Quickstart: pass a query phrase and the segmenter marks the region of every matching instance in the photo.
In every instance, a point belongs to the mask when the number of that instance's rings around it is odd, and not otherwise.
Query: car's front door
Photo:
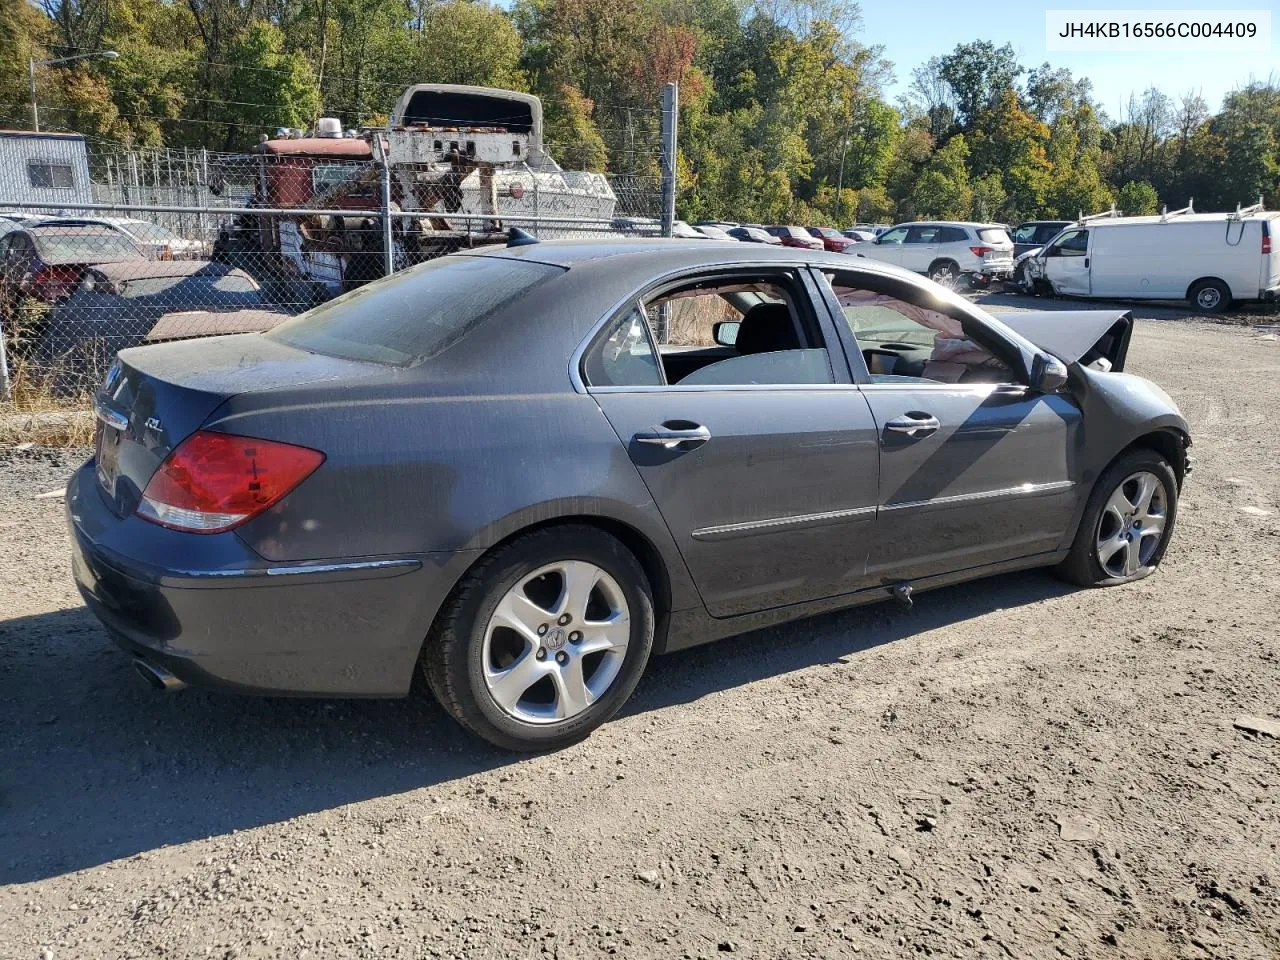
[[[1058,294],[1087,296],[1091,291],[1090,276],[1089,229],[1077,229],[1065,232],[1046,248],[1043,254],[1045,275]]]
[[[1081,416],[1075,401],[1066,394],[1042,394],[1011,380],[1008,372],[987,352],[963,337],[954,308],[913,284],[873,277],[851,270],[824,274],[829,305],[847,324],[842,333],[879,429],[880,477],[876,534],[868,562],[868,576],[882,582],[910,580],[1053,551],[1064,538],[1080,494],[1073,457]],[[890,374],[872,375],[858,360],[900,356]]]
[[[584,354],[582,378],[613,426],[668,525],[710,614],[723,617],[850,592],[867,584],[866,563],[878,492],[878,432],[865,398],[850,381],[847,364],[826,309],[814,309],[814,278],[801,267],[730,271],[712,276],[672,278],[609,321]],[[710,335],[716,321],[738,322],[736,342],[726,358],[718,355]],[[680,364],[654,362],[653,316],[663,315],[661,351],[682,356]],[[700,353],[706,362],[693,370],[687,360]]]
[[[908,227],[896,227],[885,232],[873,242],[866,252],[866,256],[881,261],[901,265],[903,256],[903,245],[908,231]]]

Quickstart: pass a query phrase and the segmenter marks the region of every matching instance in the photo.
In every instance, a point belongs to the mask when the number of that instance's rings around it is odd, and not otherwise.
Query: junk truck
[[[345,134],[337,118],[320,118],[313,136],[277,136],[256,146],[256,192],[247,205],[277,210],[299,208],[299,214],[242,215],[220,230],[218,253],[267,252],[279,254],[288,274],[323,285],[332,294],[381,277],[386,269],[381,211],[383,158],[389,171],[391,212],[417,215],[392,217],[392,254],[397,269],[464,248],[501,242],[512,225],[534,229],[538,218],[565,218],[536,229],[543,238],[598,234],[599,227],[572,224],[571,220],[611,221],[617,197],[603,174],[563,170],[542,148],[542,104],[536,96],[506,90],[462,85],[420,84],[407,88],[393,107],[388,127]],[[344,210],[344,214],[309,214],[307,210]]]

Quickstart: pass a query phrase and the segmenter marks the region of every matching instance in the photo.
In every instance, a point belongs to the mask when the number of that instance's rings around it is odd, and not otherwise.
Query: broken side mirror
[[[1044,352],[1038,352],[1035,357],[1031,373],[1031,387],[1041,393],[1056,393],[1067,383],[1068,373],[1066,365],[1060,360]]]
[[[731,347],[736,345],[736,341],[740,330],[741,321],[718,321],[713,326],[713,338],[716,344]]]

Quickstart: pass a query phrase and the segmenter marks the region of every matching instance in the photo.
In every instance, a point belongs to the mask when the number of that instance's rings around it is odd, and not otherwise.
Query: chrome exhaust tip
[[[175,692],[182,689],[187,685],[181,680],[164,668],[140,658],[134,658],[133,663],[135,671],[155,690],[165,692]]]

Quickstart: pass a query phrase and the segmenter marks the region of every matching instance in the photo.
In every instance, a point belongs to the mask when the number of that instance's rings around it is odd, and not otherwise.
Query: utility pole
[[[105,59],[115,59],[119,57],[118,51],[106,50],[46,60],[37,60],[33,57],[29,59],[29,90],[33,129],[36,133],[40,132],[39,113],[36,80],[36,66],[51,66],[84,59],[100,58]]]
[[[675,217],[677,149],[678,85],[673,82],[664,87],[662,101],[662,207],[661,224],[662,236],[671,238]]]

